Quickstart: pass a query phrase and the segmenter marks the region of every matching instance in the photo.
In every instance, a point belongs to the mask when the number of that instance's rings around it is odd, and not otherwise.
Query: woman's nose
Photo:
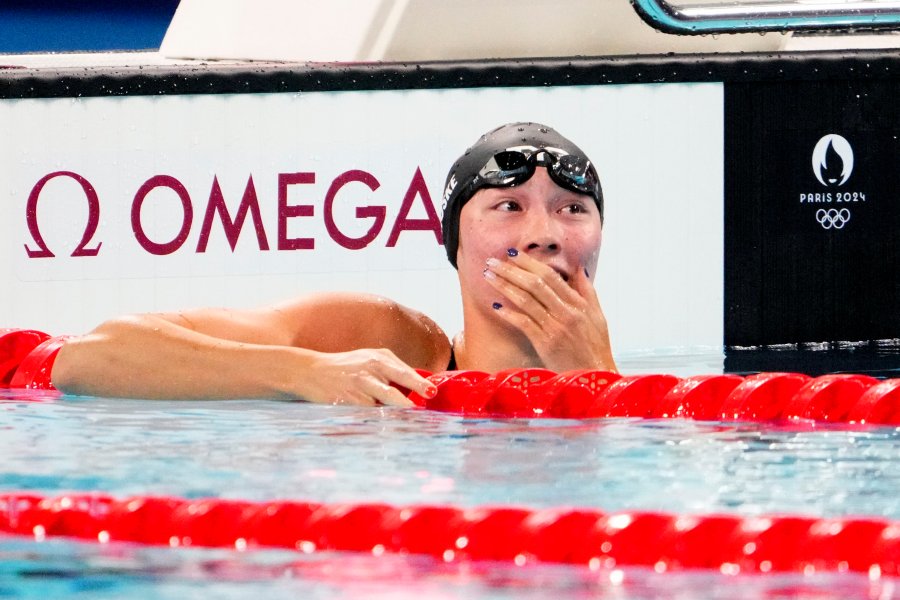
[[[557,225],[552,218],[552,216],[543,211],[534,211],[529,216],[527,225],[524,232],[522,247],[529,251],[557,252],[560,248],[561,236]]]

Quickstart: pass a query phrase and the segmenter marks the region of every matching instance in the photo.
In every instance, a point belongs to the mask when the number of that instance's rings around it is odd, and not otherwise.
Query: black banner
[[[725,83],[725,343],[727,347],[900,338],[900,91],[899,81],[828,80],[824,81],[753,82]]]

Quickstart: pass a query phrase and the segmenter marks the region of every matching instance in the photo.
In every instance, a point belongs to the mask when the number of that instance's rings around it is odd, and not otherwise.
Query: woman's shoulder
[[[423,312],[406,306],[392,299],[377,295],[351,292],[331,292],[310,295],[272,308],[283,313],[295,326],[296,335],[293,344],[326,352],[338,352],[361,348],[388,348],[410,366],[434,372],[445,369],[450,357],[450,343],[446,334],[436,322]]]

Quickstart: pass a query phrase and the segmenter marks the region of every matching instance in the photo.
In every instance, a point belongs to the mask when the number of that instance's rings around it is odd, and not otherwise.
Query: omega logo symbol
[[[45,185],[51,180],[58,177],[67,177],[76,181],[84,191],[87,202],[88,214],[88,220],[81,241],[71,255],[72,257],[97,256],[103,243],[99,242],[92,248],[88,248],[96,232],[100,218],[100,204],[98,195],[91,183],[79,174],[68,171],[57,171],[46,175],[38,181],[31,191],[27,200],[26,211],[26,223],[31,236],[38,248],[32,249],[26,244],[25,249],[29,258],[51,258],[55,256],[45,242],[38,226],[37,213],[38,200]]]
[[[829,134],[824,136],[817,142],[812,155],[812,167],[817,180],[823,185],[829,187],[837,187],[843,185],[850,178],[854,165],[854,156],[852,148],[845,138],[837,134]]]

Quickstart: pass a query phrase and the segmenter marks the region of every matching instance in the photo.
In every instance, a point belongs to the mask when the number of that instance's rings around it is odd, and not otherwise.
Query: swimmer
[[[432,398],[437,389],[414,369],[436,372],[459,368],[491,372],[511,368],[541,367],[560,372],[575,369],[616,370],[609,339],[607,324],[593,285],[602,238],[603,200],[599,179],[592,163],[578,147],[549,127],[531,123],[512,123],[483,135],[451,168],[444,192],[443,236],[448,259],[458,272],[463,305],[464,329],[451,341],[429,317],[386,298],[356,293],[316,294],[269,307],[245,310],[208,308],[169,313],[129,315],[107,321],[86,335],[72,339],[60,350],[52,371],[52,383],[64,393],[118,397],[195,399],[274,398],[338,404],[412,406],[395,385]]]

